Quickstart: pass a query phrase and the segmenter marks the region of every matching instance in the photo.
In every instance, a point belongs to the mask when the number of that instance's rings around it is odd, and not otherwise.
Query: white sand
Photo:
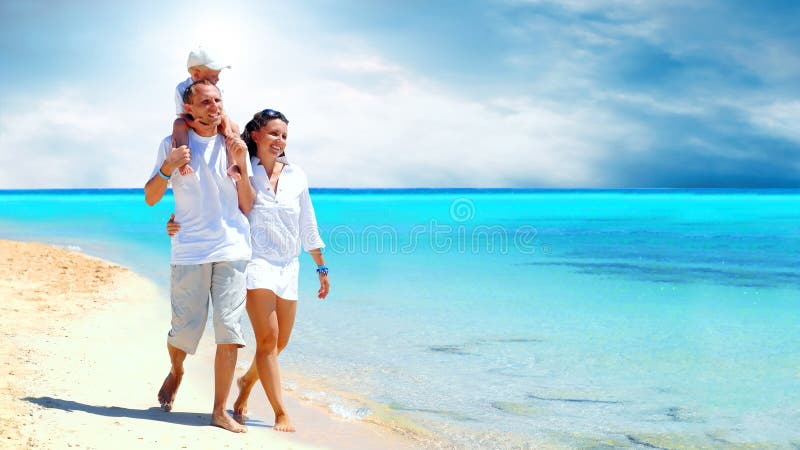
[[[247,434],[236,434],[208,425],[213,396],[212,377],[213,340],[207,333],[197,354],[186,359],[186,373],[171,414],[160,410],[155,396],[170,366],[165,345],[170,313],[167,296],[149,281],[119,266],[78,253],[37,244],[0,241],[0,261],[3,275],[0,285],[0,325],[3,335],[2,369],[0,373],[0,448],[148,448],[231,449],[242,448],[415,448],[417,443],[384,428],[365,423],[341,420],[285,394],[287,407],[299,432],[289,434],[272,431],[272,418],[266,405],[256,406],[256,402],[266,402],[262,389],[254,389],[249,408],[262,413],[251,417]],[[235,389],[229,398],[229,408],[235,398]]]

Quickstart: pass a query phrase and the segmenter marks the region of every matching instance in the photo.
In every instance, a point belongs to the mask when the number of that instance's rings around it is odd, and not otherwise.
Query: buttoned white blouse
[[[319,234],[315,215],[308,189],[308,182],[304,171],[295,164],[290,164],[284,156],[277,159],[285,165],[280,175],[277,187],[277,192],[273,192],[266,170],[260,163],[260,158],[251,157],[253,175],[249,178],[257,194],[253,209],[246,215],[250,223],[252,254],[252,258],[247,268],[247,289],[271,289],[280,297],[289,300],[297,300],[297,284],[299,268],[298,257],[302,248],[306,251],[326,247]]]

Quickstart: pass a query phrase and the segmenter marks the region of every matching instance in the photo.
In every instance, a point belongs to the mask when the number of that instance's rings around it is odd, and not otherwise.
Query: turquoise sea
[[[407,420],[458,446],[471,448],[558,447],[723,448],[727,447],[796,448],[800,445],[800,190],[311,190],[331,272],[332,294],[323,303],[314,298],[318,286],[310,257],[301,257],[301,301],[292,341],[281,358],[283,367],[319,384],[295,387],[305,396],[324,402],[333,413],[356,419],[374,419],[389,414]],[[123,264],[167,287],[170,249],[163,225],[173,208],[171,196],[151,209],[136,190],[0,191],[0,238],[43,242],[76,249]]]

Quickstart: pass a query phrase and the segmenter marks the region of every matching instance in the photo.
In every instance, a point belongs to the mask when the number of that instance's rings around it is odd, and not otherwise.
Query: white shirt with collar
[[[297,259],[301,251],[301,247],[307,251],[326,247],[319,234],[315,215],[309,192],[307,179],[304,171],[298,165],[289,163],[284,156],[277,160],[285,164],[279,178],[277,192],[273,192],[266,170],[260,163],[260,159],[254,156],[251,160],[252,171],[251,182],[256,191],[256,200],[253,208],[247,215],[251,229],[251,241],[253,249],[252,261],[260,263],[266,263],[277,266],[284,266]]]

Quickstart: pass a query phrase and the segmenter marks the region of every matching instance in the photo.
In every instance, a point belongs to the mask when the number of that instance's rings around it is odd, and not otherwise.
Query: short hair
[[[191,104],[193,96],[195,92],[195,87],[199,85],[208,85],[216,87],[216,85],[210,81],[206,79],[202,79],[194,82],[185,89],[182,94],[182,100],[184,104]],[[219,91],[219,88],[216,89]]]
[[[191,73],[194,70],[213,70],[215,69],[210,69],[208,66],[204,65],[197,65],[189,67],[188,67],[187,71]]]

